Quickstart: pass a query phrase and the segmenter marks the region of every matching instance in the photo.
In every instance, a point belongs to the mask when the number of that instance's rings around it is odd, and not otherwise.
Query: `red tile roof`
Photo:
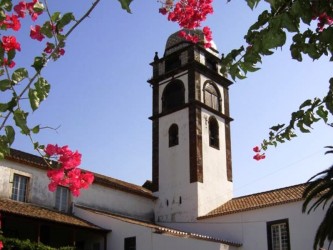
[[[76,207],[89,211],[93,213],[98,214],[105,216],[110,217],[114,219],[120,220],[128,223],[137,225],[154,229],[154,232],[160,234],[167,234],[179,237],[196,239],[203,240],[220,243],[238,247],[240,247],[242,244],[225,240],[220,239],[205,235],[198,234],[194,233],[186,232],[158,225],[154,223],[148,221],[144,221],[133,218],[126,217],[118,214],[110,213],[112,212],[98,210],[86,207],[81,205],[75,204]]]
[[[302,195],[305,189],[308,184],[304,183],[305,184],[301,184],[282,188],[255,194],[234,198],[215,209],[204,216],[199,217],[198,219],[203,219],[213,217],[221,216],[234,213],[258,209],[266,207],[274,206],[303,200]]]
[[[92,172],[95,175],[94,184],[98,184],[110,188],[115,189],[134,194],[145,197],[151,199],[157,199],[152,194],[152,192],[146,188],[110,177],[96,173]],[[6,156],[6,159],[24,164],[35,167],[47,170],[48,167],[44,161],[44,159],[38,156],[14,149],[11,149],[9,156]]]
[[[28,203],[15,201],[10,199],[0,198],[0,212],[13,214],[22,216],[32,218],[50,221],[52,222],[70,225],[97,230],[108,231],[93,224],[82,219],[69,214],[62,213],[42,207]]]

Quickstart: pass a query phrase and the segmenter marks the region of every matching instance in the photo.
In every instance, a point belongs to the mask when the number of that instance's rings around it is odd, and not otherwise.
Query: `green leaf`
[[[33,89],[29,89],[28,95],[31,107],[34,112],[37,108],[38,109],[40,101],[39,103],[39,101],[38,94],[37,96],[37,91]]]
[[[6,14],[4,10],[2,9],[0,9],[0,21],[1,21],[5,20],[6,16]]]
[[[297,127],[299,128],[302,133],[310,133],[310,130],[304,128],[304,125],[302,121],[300,119],[297,123]]]
[[[324,106],[321,106],[317,109],[316,114],[323,119],[326,124],[328,120],[328,111],[326,110],[324,110]]]
[[[9,155],[10,151],[10,146],[9,148],[7,137],[5,136],[0,136],[0,160],[5,158],[6,155]]]
[[[50,84],[44,78],[40,77],[35,84],[35,87],[37,92],[38,98],[42,101],[47,98],[48,95],[50,90]]]
[[[305,101],[300,105],[299,109],[301,109],[307,106],[308,106],[312,105],[312,101],[313,100],[309,99]]]
[[[16,50],[12,49],[9,51],[8,50],[7,57],[8,61],[10,61],[15,58],[16,52]]]
[[[57,27],[58,31],[59,30],[63,29],[66,25],[70,23],[70,22],[75,20],[75,18],[73,14],[74,13],[67,13],[63,15],[57,23],[56,27]]]
[[[45,8],[43,4],[40,2],[38,1],[34,4],[33,9],[34,11],[38,13],[42,12]]]
[[[12,126],[6,126],[5,129],[7,140],[10,146],[14,141],[15,137],[15,132]]]
[[[304,124],[309,127],[311,127],[312,123],[313,125],[314,119],[313,112],[310,110],[308,110],[308,111],[304,113],[303,120],[302,119],[303,124]]]
[[[16,70],[15,70],[12,75],[12,82],[13,80],[14,84],[18,84],[17,83],[22,81],[23,80],[28,77],[28,71],[24,68],[20,68]]]
[[[257,6],[260,1],[261,0],[247,0],[247,4],[252,10]]]
[[[35,127],[30,130],[35,134],[39,133],[40,129],[40,126],[39,125],[35,126]]]
[[[282,26],[288,30],[290,32],[298,32],[299,23],[296,20],[296,18],[293,18],[290,14],[286,13],[283,13],[280,18],[281,18],[282,22]]]
[[[267,30],[262,39],[263,49],[270,49],[280,47],[285,44],[286,40],[286,36],[285,32],[280,29],[276,30],[272,29],[268,30]]]
[[[1,0],[0,5],[1,7],[7,11],[11,11],[12,9],[12,1],[10,0]]]
[[[290,47],[291,54],[292,58],[300,62],[302,61],[302,56],[301,51],[298,47],[293,44]]]
[[[333,27],[331,26],[325,29],[319,34],[320,36],[321,41],[325,43],[331,43],[333,40]]]
[[[277,132],[286,125],[284,124],[280,124],[273,126],[269,129],[274,131]]]
[[[51,20],[56,23],[57,22],[60,20],[61,16],[61,12],[54,12],[51,17]]]
[[[9,110],[8,103],[0,103],[0,112],[5,112]]]
[[[27,125],[27,119],[28,113],[21,111],[23,110],[18,109],[14,111],[13,116],[14,114],[14,119],[16,126],[17,126],[21,129],[21,133],[25,135],[29,135],[30,134],[30,130]]]
[[[11,88],[12,86],[12,81],[11,81],[8,79],[3,79],[5,80],[1,80],[0,83],[0,90],[4,92],[5,91]]]
[[[130,5],[132,1],[133,0],[117,0],[120,2],[122,9],[126,10],[129,14],[130,12],[131,14]]]
[[[32,66],[34,69],[35,67],[36,72],[40,73],[40,72],[44,66],[45,66],[46,62],[45,58],[41,57],[35,57],[34,62]]]
[[[303,22],[309,25],[311,23],[312,19],[312,13],[311,8],[310,1],[306,0],[307,1],[294,1],[291,7],[290,12],[292,15],[297,16],[301,18]]]
[[[31,107],[34,112],[39,106],[42,101],[46,99],[49,93],[50,89],[50,85],[44,78],[40,77],[35,84],[35,89],[29,89],[29,93],[28,94]]]
[[[46,21],[48,22],[45,22],[41,28],[41,33],[45,35],[46,37],[51,38],[53,37],[53,31],[50,21]]]

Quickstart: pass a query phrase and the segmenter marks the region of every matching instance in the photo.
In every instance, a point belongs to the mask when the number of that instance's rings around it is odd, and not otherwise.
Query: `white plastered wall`
[[[110,188],[96,184],[94,184],[87,189],[82,189],[79,197],[72,197],[71,202],[82,204],[94,208],[111,211],[134,217],[148,220],[152,220],[154,215],[154,200],[152,199]],[[14,173],[29,177],[27,197],[27,202],[34,203],[51,209],[55,208],[55,192],[50,192],[48,189],[49,180],[46,174],[46,170],[41,169],[27,165],[7,160],[0,161],[0,197],[7,198],[11,198],[13,177]]]
[[[177,228],[183,230],[192,230],[192,232],[209,235],[213,237],[221,238],[226,240],[244,244],[238,249],[247,250],[268,249],[267,236],[267,230],[266,226],[267,222],[284,219],[288,219],[289,225],[290,249],[312,249],[315,232],[325,213],[325,211],[320,208],[313,213],[307,214],[302,214],[302,201],[291,203],[237,213],[206,219],[199,220],[195,223],[187,224],[189,223],[179,223],[175,224],[169,223],[163,225],[171,227],[177,224]],[[327,249],[327,245],[323,248]]]
[[[215,116],[210,112],[202,108],[202,141],[203,163],[203,183],[199,183],[198,189],[199,201],[198,200],[199,216],[202,216],[221,205],[232,198],[233,190],[233,186],[232,182],[228,181],[227,176],[226,144],[225,137],[225,122],[222,118]],[[217,119],[219,127],[219,149],[209,146],[209,117],[213,116]]]
[[[55,205],[55,194],[48,190],[49,179],[46,175],[46,171],[38,168],[33,167],[19,163],[7,160],[2,160],[0,163],[0,180],[1,184],[0,189],[0,196],[6,198],[11,198],[13,181],[13,175],[18,174],[24,176],[29,177],[29,180],[27,188],[27,201],[33,203],[53,208]]]
[[[225,119],[215,115],[207,110],[202,109],[202,133],[203,167],[203,183],[199,183],[199,216],[202,216],[221,205],[232,198],[233,192],[233,184],[227,178],[227,164],[225,130]],[[209,117],[214,116],[218,122],[219,128],[219,149],[209,146]],[[221,98],[221,112],[225,114],[225,104],[223,99],[224,95],[224,88],[218,84],[215,84],[220,92]],[[201,102],[204,102],[204,90],[203,92],[205,81],[211,80],[200,74],[201,94]]]
[[[107,250],[120,250],[124,249],[124,239],[128,237],[136,237],[136,249],[139,250],[182,250],[186,249],[197,250],[235,250],[239,248],[215,242],[175,236],[172,236],[168,234],[161,234],[155,233],[155,229],[141,225],[126,222],[107,215],[98,214],[76,207],[75,210],[75,215],[82,218],[90,221],[96,225],[106,229],[112,230],[107,237]]]
[[[189,153],[189,125],[188,108],[184,109],[160,118],[159,129],[159,191],[155,195],[159,197],[159,198],[156,204],[156,217],[157,221],[180,221],[188,220],[193,221],[197,215],[197,188],[195,183],[190,184]],[[174,123],[178,124],[179,134],[179,144],[171,147],[169,147],[168,131],[170,127]]]

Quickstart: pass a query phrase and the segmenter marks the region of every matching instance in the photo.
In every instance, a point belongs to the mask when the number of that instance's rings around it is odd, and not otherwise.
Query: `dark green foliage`
[[[75,250],[75,247],[70,246],[66,246],[58,248],[54,248],[43,244],[41,243],[32,242],[29,240],[22,240],[15,238],[7,238],[1,235],[0,236],[0,241],[2,241],[4,246],[3,250],[9,250],[13,249],[18,250]]]

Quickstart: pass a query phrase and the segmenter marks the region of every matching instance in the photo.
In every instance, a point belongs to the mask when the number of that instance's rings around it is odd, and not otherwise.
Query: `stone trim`
[[[199,101],[194,101],[190,103],[185,103],[185,104],[176,108],[172,110],[167,112],[163,112],[159,114],[149,117],[149,119],[154,120],[158,119],[164,116],[168,115],[172,113],[183,109],[192,106],[190,105],[194,105],[199,108],[203,108],[214,114],[216,116],[222,118],[228,122],[234,121],[233,120],[231,117],[227,116],[220,112],[214,109]]]
[[[155,192],[159,190],[159,119],[155,119],[154,121],[153,119],[152,130],[152,191]],[[154,85],[156,86],[153,86],[153,115],[158,115],[159,111],[159,86]]]
[[[202,135],[201,108],[196,105],[197,101],[201,99],[200,82],[200,75],[191,69],[189,72],[188,86],[189,92],[189,101],[191,102],[189,106],[189,137],[190,159],[190,183],[197,182],[203,182],[203,164],[202,160],[203,156],[202,147]]]
[[[226,151],[226,162],[227,180],[231,182],[233,181],[232,172],[232,161],[231,144],[231,139],[230,124],[231,123],[227,122],[225,124],[225,133]]]

